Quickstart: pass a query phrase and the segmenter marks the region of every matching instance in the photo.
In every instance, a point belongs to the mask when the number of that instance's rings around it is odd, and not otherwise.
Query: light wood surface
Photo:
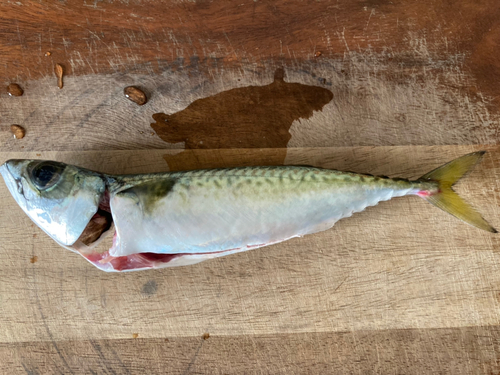
[[[10,344],[0,344],[0,350],[5,366],[20,373],[37,374],[52,373],[142,374],[146,371],[151,374],[224,374],[239,373],[250,374],[259,373],[282,374],[365,374],[370,373],[393,374],[494,374],[498,373],[499,332],[497,327],[467,327],[461,328],[390,330],[292,334],[212,336],[206,341],[201,336],[160,339],[77,340],[53,342],[30,342]]]
[[[205,345],[201,336],[206,332],[218,339],[222,346],[236,342],[247,348],[255,336],[260,345],[268,345],[278,337],[292,338],[291,349],[301,343],[299,337],[311,343],[318,334],[332,344],[341,332],[350,332],[354,341],[359,332],[369,332],[373,340],[380,340],[375,331],[394,339],[410,340],[401,330],[412,329],[427,340],[422,350],[434,334],[440,337],[440,328],[453,335],[474,335],[474,327],[498,325],[500,293],[499,240],[498,236],[472,228],[415,197],[402,198],[387,202],[340,222],[331,230],[269,247],[181,268],[123,274],[106,274],[96,269],[79,256],[57,246],[22,213],[3,185],[0,190],[2,227],[2,251],[0,283],[2,302],[1,318],[4,323],[3,342],[21,350],[20,343],[49,341],[56,348],[63,343],[65,353],[72,350],[71,342],[96,351],[92,340],[103,341],[108,356],[115,340],[133,339],[135,333],[146,347],[157,348],[163,338],[195,337],[195,345]],[[415,146],[411,147],[380,147],[289,149],[286,160],[288,164],[311,164],[323,167],[395,176],[417,177],[452,158],[479,149],[488,149],[485,160],[459,186],[458,191],[477,207],[493,225],[499,226],[499,171],[500,153],[498,147],[442,146]],[[175,151],[151,150],[147,151],[67,152],[24,153],[22,156],[54,159],[114,173],[136,173],[140,171],[167,170],[162,157]],[[261,154],[262,150],[222,150],[218,153],[231,158],[231,153]],[[457,355],[453,351],[467,349],[455,346],[438,355]],[[270,356],[266,362],[277,367],[282,359]],[[121,344],[118,357],[134,353]],[[1,159],[21,157],[18,153],[1,153]],[[187,368],[185,360],[179,360],[174,367]],[[334,361],[329,351],[323,361]],[[312,365],[313,357],[303,363]]]
[[[19,83],[25,92],[20,98],[0,92],[0,163],[11,158],[55,159],[108,173],[141,173],[226,166],[300,164],[413,179],[454,158],[478,150],[488,150],[481,164],[458,185],[458,192],[500,230],[500,48],[500,6],[496,0],[423,1],[417,2],[347,1],[275,2],[244,0],[237,2],[129,1],[73,1],[48,3],[24,0],[0,3],[0,66],[2,84]],[[268,247],[179,268],[119,274],[103,273],[79,256],[60,247],[32,223],[13,200],[2,181],[0,191],[0,373],[123,374],[277,374],[328,373],[357,374],[496,374],[500,373],[500,236],[474,229],[416,197],[397,198],[337,223],[333,229]],[[124,97],[122,89],[133,84],[146,92],[149,102],[140,107]],[[64,88],[59,90],[53,70],[55,62],[64,66]],[[17,141],[9,131],[12,124],[24,126],[27,136]]]

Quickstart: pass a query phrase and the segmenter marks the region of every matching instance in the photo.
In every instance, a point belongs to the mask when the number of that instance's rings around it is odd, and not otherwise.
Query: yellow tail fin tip
[[[494,228],[472,207],[459,196],[451,187],[477,164],[485,153],[485,151],[479,151],[458,158],[422,176],[419,180],[430,180],[438,182],[440,191],[439,193],[422,197],[432,204],[467,223],[478,228],[494,233],[499,232]]]

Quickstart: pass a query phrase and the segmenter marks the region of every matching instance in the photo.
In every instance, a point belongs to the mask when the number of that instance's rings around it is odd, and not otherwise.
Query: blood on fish
[[[433,193],[427,190],[422,190],[418,192],[417,191],[417,195],[424,198],[424,197],[428,197],[432,195],[433,195]]]
[[[248,249],[259,248],[267,245],[265,244],[260,244],[256,245],[248,245],[246,246]]]
[[[80,253],[83,256],[99,268],[107,267],[108,263],[114,270],[119,271],[148,268],[153,268],[159,264],[163,263],[167,263],[179,257],[190,255],[204,255],[230,252],[238,249],[228,249],[230,250],[225,250],[203,253],[185,253],[163,254],[150,252],[133,254],[126,256],[122,256],[116,257],[109,254],[109,250],[102,253],[98,253],[96,252],[88,254]],[[248,249],[257,248],[267,245],[265,244],[259,244],[257,245],[249,245],[245,247]],[[117,235],[116,231],[113,237],[113,244],[112,248],[116,247]]]
[[[186,254],[168,254],[146,253],[140,253],[127,256],[114,257],[109,255],[109,250],[103,253],[81,254],[91,262],[97,266],[109,263],[117,271],[129,270],[141,268],[153,268],[158,263],[166,263],[176,258]]]

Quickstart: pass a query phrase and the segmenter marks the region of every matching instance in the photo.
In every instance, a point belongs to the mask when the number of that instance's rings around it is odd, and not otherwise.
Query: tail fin
[[[451,187],[470,170],[484,155],[485,151],[481,151],[462,156],[422,176],[419,180],[432,180],[439,183],[439,193],[423,197],[432,204],[441,209],[471,225],[476,227],[497,234],[497,230],[492,227],[479,213],[461,198]]]

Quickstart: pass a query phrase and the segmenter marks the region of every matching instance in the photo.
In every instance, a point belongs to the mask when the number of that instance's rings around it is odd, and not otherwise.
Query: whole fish
[[[106,271],[127,271],[189,265],[213,258],[270,245],[296,237],[329,229],[339,220],[394,197],[416,195],[473,226],[494,233],[498,232],[484,220],[481,215],[458,196],[451,187],[480,160],[484,152],[476,152],[461,157],[442,166],[414,181],[302,166],[249,167],[135,175],[108,175],[54,161],[32,160],[9,160],[0,167],[0,171],[14,199],[29,217],[54,240],[64,247],[80,254],[100,269]],[[114,230],[113,246],[102,254],[94,250],[99,241]]]

